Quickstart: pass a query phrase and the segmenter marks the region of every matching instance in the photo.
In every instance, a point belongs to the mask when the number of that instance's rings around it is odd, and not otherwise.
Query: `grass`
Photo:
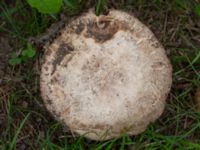
[[[187,149],[191,150],[196,149],[200,149],[200,113],[196,111],[195,107],[194,98],[195,91],[200,85],[200,18],[194,12],[195,5],[200,2],[197,0],[183,0],[185,1],[173,0],[166,1],[160,0],[133,0],[126,1],[122,0],[110,1],[104,1],[103,7],[100,1],[81,1],[81,3],[65,0],[65,4],[62,12],[69,17],[77,15],[91,7],[96,7],[96,12],[101,13],[106,8],[114,8],[123,10],[132,13],[136,16],[150,28],[165,47],[173,66],[173,84],[171,92],[168,97],[166,108],[161,118],[157,121],[149,126],[145,132],[139,135],[130,137],[125,135],[118,139],[102,142],[97,142],[88,140],[82,137],[75,137],[69,131],[65,132],[64,127],[52,118],[46,110],[42,102],[39,92],[39,72],[40,64],[39,60],[43,52],[38,48],[36,57],[27,62],[19,65],[5,67],[5,74],[2,78],[2,84],[0,84],[0,150],[14,149],[69,150],[82,150],[86,149],[93,150],[116,150],[143,149],[147,150],[162,149],[166,150],[173,149]],[[51,24],[59,19],[59,15],[46,15],[38,13],[36,9],[31,9],[27,3],[21,0],[11,3],[4,1],[0,3],[0,29],[1,37],[8,36],[12,47],[12,53],[19,53],[27,44],[29,37],[33,37],[42,34]]]

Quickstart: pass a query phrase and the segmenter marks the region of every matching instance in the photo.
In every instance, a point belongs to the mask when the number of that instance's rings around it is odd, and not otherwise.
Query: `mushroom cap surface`
[[[172,79],[172,69],[169,61],[162,46],[151,31],[135,17],[125,12],[115,10],[111,10],[107,15],[96,16],[92,11],[90,11],[73,20],[61,31],[61,35],[56,38],[51,44],[45,46],[44,63],[42,64],[40,85],[42,97],[47,108],[56,119],[61,121],[74,132],[94,140],[105,140],[118,137],[124,133],[131,135],[135,135],[144,131],[150,122],[154,122],[163,112],[166,98],[170,90]]]

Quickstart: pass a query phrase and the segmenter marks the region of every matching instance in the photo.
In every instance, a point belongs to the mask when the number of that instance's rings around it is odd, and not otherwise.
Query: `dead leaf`
[[[196,108],[199,113],[200,111],[200,89],[199,87],[196,91],[194,99],[196,104]]]

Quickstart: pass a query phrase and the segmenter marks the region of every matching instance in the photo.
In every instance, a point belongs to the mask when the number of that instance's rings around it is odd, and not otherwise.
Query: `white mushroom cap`
[[[86,13],[69,23],[62,31],[60,36],[54,40],[52,44],[46,46],[45,58],[41,74],[41,93],[47,108],[57,119],[63,121],[72,131],[91,139],[98,140],[104,140],[118,137],[125,132],[131,135],[135,135],[144,131],[149,123],[154,121],[162,114],[165,104],[165,100],[170,89],[172,80],[172,68],[163,48],[149,29],[137,19],[133,16],[121,11],[111,10],[107,16],[97,16],[92,12]]]

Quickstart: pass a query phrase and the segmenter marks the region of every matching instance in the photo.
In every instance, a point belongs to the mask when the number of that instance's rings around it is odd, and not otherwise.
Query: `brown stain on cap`
[[[98,19],[100,20],[93,21],[95,20],[90,20],[86,25],[86,32],[84,34],[85,37],[88,38],[92,38],[96,41],[94,42],[102,43],[108,40],[112,39],[116,32],[117,33],[120,29],[121,23],[111,19],[111,18],[104,16],[103,16]]]
[[[56,70],[56,66],[59,65],[60,65],[60,64],[66,55],[70,53],[70,52],[74,50],[73,46],[71,44],[67,43],[61,43],[59,47],[57,52],[56,53],[55,60],[54,58],[53,65],[53,69],[51,74],[53,74]]]

